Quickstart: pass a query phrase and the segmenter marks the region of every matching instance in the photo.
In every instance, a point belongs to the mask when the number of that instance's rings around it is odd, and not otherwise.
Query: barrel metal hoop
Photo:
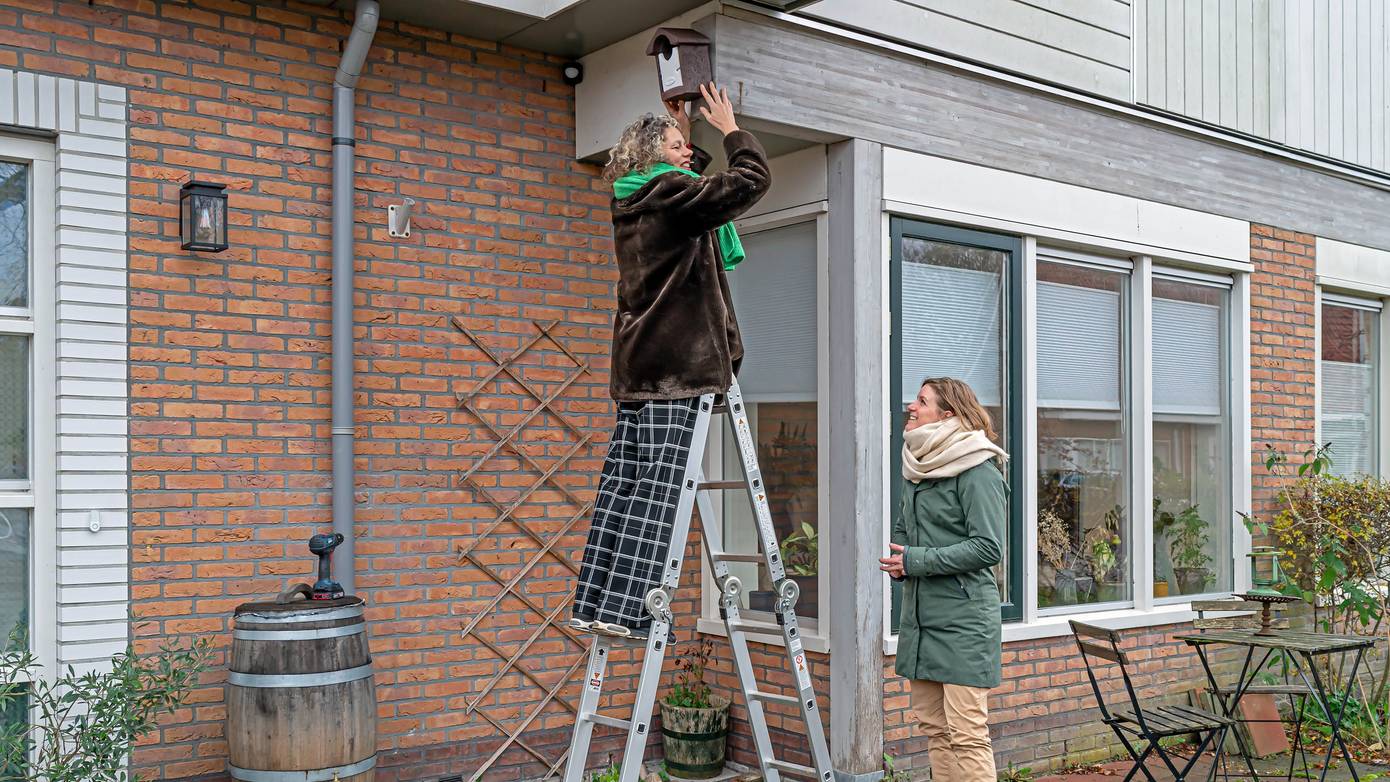
[[[228,683],[232,685],[253,688],[301,688],[346,683],[368,678],[374,676],[371,662],[364,665],[343,670],[310,673],[288,674],[256,674],[231,671],[228,676]]]
[[[328,639],[365,633],[365,625],[360,623],[335,627],[287,630],[256,630],[234,629],[233,640],[262,641],[291,641]]]
[[[329,768],[312,770],[278,771],[244,769],[227,762],[227,770],[232,778],[246,782],[329,782],[363,773],[375,767],[377,762],[376,753],[365,759],[353,764]]]
[[[689,764],[672,760],[668,758],[663,761],[667,768],[675,772],[686,772],[692,774],[698,774],[707,775],[713,772],[717,772],[723,769],[726,761],[722,760],[698,764]]]
[[[364,613],[362,605],[337,608],[321,612],[299,611],[282,613],[259,613],[251,612],[235,616],[235,622],[253,625],[302,623],[328,621],[362,617]]]
[[[665,736],[681,740],[696,741],[707,741],[720,739],[726,737],[729,731],[727,726],[713,732],[701,733],[689,733],[672,730],[663,726],[661,732]]]

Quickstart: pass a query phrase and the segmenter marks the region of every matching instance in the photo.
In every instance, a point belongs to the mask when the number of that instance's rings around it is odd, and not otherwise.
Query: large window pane
[[[0,481],[28,478],[30,413],[29,408],[29,337],[21,335],[0,335]]]
[[[970,231],[914,225],[897,237],[896,293],[894,339],[898,351],[892,429],[894,436],[889,456],[889,469],[894,492],[891,514],[899,514],[901,427],[907,404],[914,400],[924,379],[931,377],[955,377],[969,384],[991,416],[1002,445],[1008,451],[1014,428],[1010,418],[1010,359],[1009,338],[1012,274],[1017,246],[1013,239]],[[1010,574],[1021,572],[1021,563],[1016,561],[1018,530],[1011,510],[1003,562],[995,571],[1000,587],[1004,618],[1017,618],[1021,615],[1020,592]],[[900,585],[894,585],[894,623]],[[1009,465],[1004,469],[1012,484]]]
[[[746,353],[738,380],[746,402],[775,530],[789,577],[799,584],[802,596],[796,606],[799,618],[818,618],[819,580],[819,509],[817,371],[817,228],[814,221],[751,234],[743,238],[749,261],[728,276]],[[757,529],[745,492],[725,492],[722,527],[728,551],[750,553],[759,551]],[[743,608],[770,611],[776,595],[763,567],[750,563],[731,563],[731,569],[744,585]],[[723,474],[730,479],[741,475],[736,442],[724,426]]]
[[[1037,268],[1038,466],[1039,607],[1044,608],[1133,600],[1126,390],[1127,272],[1040,260]]]
[[[1155,598],[1227,591],[1232,589],[1229,350],[1228,327],[1229,289],[1222,287],[1156,277],[1153,283],[1152,346],[1154,508],[1153,513]]]
[[[16,632],[27,633],[29,628],[30,548],[29,544],[30,514],[27,509],[0,509],[0,632],[6,641],[14,637]]]
[[[1324,302],[1322,309],[1321,332],[1321,404],[1320,415],[1322,442],[1331,444],[1332,471],[1345,475],[1376,474],[1378,467],[1376,435],[1377,429],[1377,355],[1378,313],[1372,310]]]
[[[0,307],[23,307],[28,305],[28,274],[29,260],[28,165],[0,160]]]

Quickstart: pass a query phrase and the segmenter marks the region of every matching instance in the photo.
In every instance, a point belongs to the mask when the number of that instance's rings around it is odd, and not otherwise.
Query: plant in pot
[[[817,587],[819,558],[817,529],[809,523],[802,521],[800,528],[782,540],[779,547],[782,561],[788,576],[794,580],[800,589],[800,597],[798,601],[798,614],[816,615],[814,608],[817,604],[818,596]]]
[[[714,693],[703,679],[714,650],[713,642],[705,636],[688,642],[676,662],[676,685],[660,702],[665,769],[672,776],[689,779],[707,779],[718,775],[724,767],[729,721],[730,699]]]
[[[1043,561],[1052,568],[1053,575],[1049,589],[1040,584],[1040,600],[1045,597],[1048,605],[1075,605],[1078,601],[1077,581],[1080,575],[1077,567],[1079,555],[1072,542],[1070,524],[1050,508],[1038,513],[1037,528],[1039,554]]]
[[[1173,517],[1171,525],[1167,531],[1175,576],[1180,595],[1203,594],[1214,581],[1214,575],[1208,566],[1212,561],[1212,557],[1206,553],[1205,548],[1208,541],[1208,523],[1199,515],[1196,505],[1189,505]]]
[[[1126,586],[1120,573],[1121,559],[1120,555],[1121,539],[1119,531],[1123,524],[1123,508],[1117,504],[1105,514],[1102,524],[1089,531],[1086,538],[1095,585],[1097,602],[1111,602],[1126,599]]]

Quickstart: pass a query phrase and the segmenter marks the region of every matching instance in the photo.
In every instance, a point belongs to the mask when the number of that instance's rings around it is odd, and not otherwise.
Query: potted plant
[[[1118,532],[1123,523],[1123,508],[1117,505],[1105,513],[1102,524],[1092,529],[1086,537],[1092,570],[1095,581],[1097,602],[1111,602],[1125,599],[1125,583],[1118,573],[1121,562],[1119,552],[1121,544],[1121,538]]]
[[[1053,569],[1053,578],[1050,588],[1045,589],[1040,586],[1040,599],[1045,591],[1048,605],[1075,605],[1078,601],[1078,572],[1076,567],[1079,556],[1072,542],[1070,528],[1066,521],[1051,509],[1045,509],[1037,515],[1037,529],[1039,553],[1045,563]]]
[[[713,643],[705,636],[688,642],[677,661],[676,685],[660,702],[665,769],[670,775],[690,779],[704,779],[717,776],[724,768],[729,721],[730,699],[713,693],[703,677],[714,650]]]
[[[1215,579],[1208,566],[1213,559],[1204,551],[1208,540],[1208,523],[1199,515],[1196,505],[1189,505],[1173,517],[1168,533],[1174,573],[1180,595],[1202,594]]]
[[[800,597],[798,603],[798,613],[813,613],[809,608],[817,605],[818,595],[818,570],[819,558],[817,529],[809,523],[802,521],[800,528],[782,540],[779,547],[781,558],[788,577],[794,580],[800,589]]]

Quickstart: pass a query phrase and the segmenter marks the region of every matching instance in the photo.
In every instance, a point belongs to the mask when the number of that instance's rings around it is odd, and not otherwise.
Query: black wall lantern
[[[190,181],[183,185],[180,192],[180,231],[183,250],[217,252],[227,249],[227,198],[224,185]]]

